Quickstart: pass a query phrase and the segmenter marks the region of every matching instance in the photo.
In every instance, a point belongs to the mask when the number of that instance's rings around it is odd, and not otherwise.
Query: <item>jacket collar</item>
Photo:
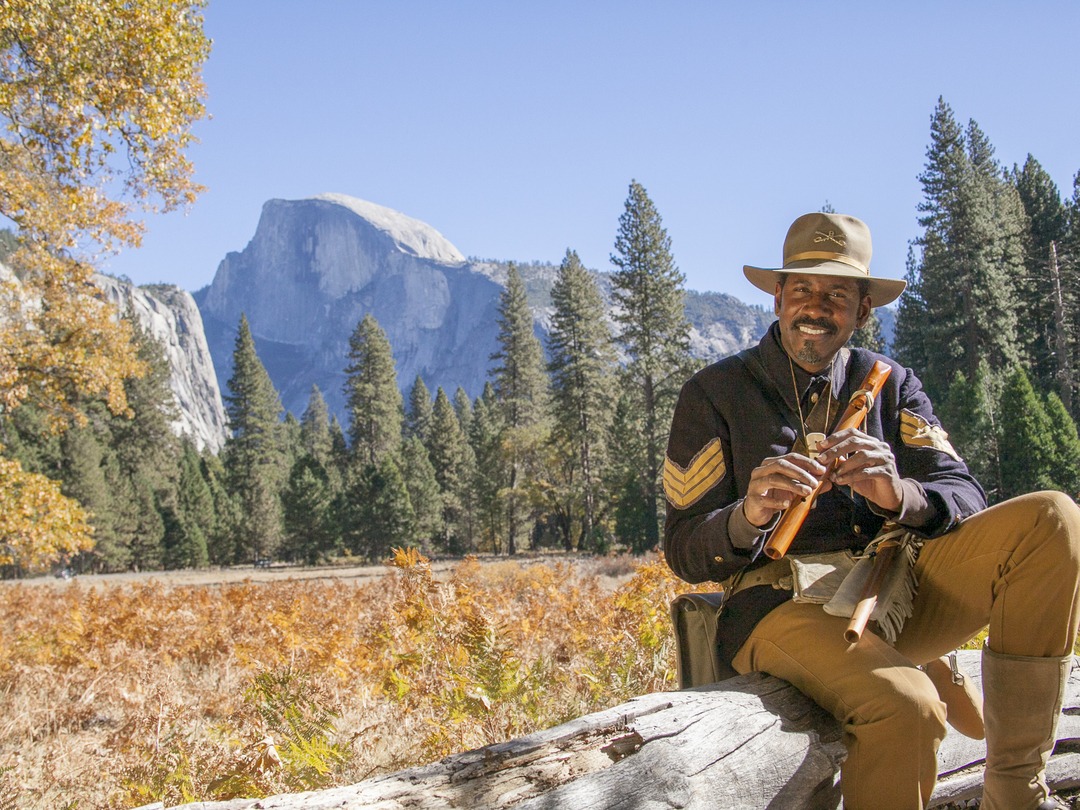
[[[774,322],[758,344],[759,357],[777,393],[790,412],[797,413],[799,409],[796,399],[796,391],[791,381],[793,364],[782,345],[778,320]],[[835,355],[827,372],[831,385],[832,397],[845,404],[850,392],[844,391],[848,378],[848,368],[852,352],[845,347]]]

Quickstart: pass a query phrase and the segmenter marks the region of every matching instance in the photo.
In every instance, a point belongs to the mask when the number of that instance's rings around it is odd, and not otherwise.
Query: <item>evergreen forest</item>
[[[93,530],[93,547],[71,551],[58,564],[76,573],[275,563],[384,562],[396,547],[415,547],[428,556],[552,549],[599,554],[618,549],[641,553],[658,547],[665,507],[659,483],[671,414],[681,385],[701,364],[691,356],[683,283],[662,218],[641,184],[632,181],[611,252],[614,317],[610,322],[594,275],[569,248],[558,270],[546,343],[537,337],[522,278],[512,264],[499,305],[498,344],[484,392],[473,400],[463,391],[429,390],[419,376],[402,395],[386,333],[369,314],[354,328],[346,366],[347,425],[331,417],[319,388],[313,388],[303,414],[285,413],[244,318],[240,318],[225,402],[232,432],[220,454],[201,452],[169,428],[175,416],[162,350],[132,323],[138,355],[150,372],[125,382],[128,412],[118,413],[94,396],[78,401],[79,416],[65,432],[50,430],[50,412],[29,402],[0,413],[3,449],[27,471],[59,482],[63,494],[81,505]],[[1080,172],[1066,198],[1030,154],[1022,166],[1001,166],[987,137],[973,120],[962,126],[943,99],[933,110],[918,219],[907,261],[908,288],[896,311],[892,356],[917,371],[952,441],[995,502],[1036,488],[1080,492],[1080,380]],[[874,317],[852,340],[859,346],[886,349]],[[17,577],[33,570],[29,561],[15,559],[2,570]]]

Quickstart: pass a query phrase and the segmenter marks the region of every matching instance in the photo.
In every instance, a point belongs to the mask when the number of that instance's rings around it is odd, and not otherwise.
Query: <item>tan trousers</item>
[[[937,748],[946,731],[945,709],[928,677],[916,667],[957,648],[988,626],[988,646],[997,653],[1042,657],[1068,655],[1076,638],[1080,597],[1080,508],[1063,493],[1040,492],[1015,498],[970,517],[949,533],[924,544],[916,565],[919,587],[913,610],[894,648],[869,631],[856,645],[843,640],[847,620],[827,615],[820,606],[787,602],[762,619],[732,662],[737,672],[763,671],[790,682],[839,719],[848,753],[841,770],[845,810],[870,807],[878,810],[923,808],[931,796],[937,775]]]

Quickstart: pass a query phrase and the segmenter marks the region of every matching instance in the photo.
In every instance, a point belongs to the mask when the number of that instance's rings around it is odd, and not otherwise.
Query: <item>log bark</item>
[[[375,778],[347,787],[260,799],[183,805],[189,810],[321,810],[357,808],[368,810],[418,810],[436,808],[540,810],[630,810],[771,808],[775,810],[834,808],[840,807],[839,765],[845,753],[836,721],[786,682],[756,673],[717,684],[678,692],[649,694],[609,709],[518,739],[447,757],[436,763]],[[939,780],[930,807],[937,807],[981,796],[985,744],[950,731],[939,750]],[[1047,773],[1052,789],[1080,788],[1080,669],[1071,673],[1055,748]],[[959,655],[963,670],[979,681],[979,653],[967,650]]]

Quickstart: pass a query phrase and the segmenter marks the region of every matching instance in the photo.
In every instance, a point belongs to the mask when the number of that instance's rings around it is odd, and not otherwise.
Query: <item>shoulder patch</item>
[[[902,441],[908,446],[917,447],[930,447],[951,456],[955,460],[959,461],[960,457],[948,440],[948,434],[940,426],[931,424],[924,418],[907,409],[902,409],[900,415],[900,428]]]
[[[683,467],[675,462],[669,456],[665,460],[663,474],[663,486],[667,499],[675,508],[684,509],[696,503],[726,475],[726,464],[720,439],[714,438],[698,452],[687,466]]]

